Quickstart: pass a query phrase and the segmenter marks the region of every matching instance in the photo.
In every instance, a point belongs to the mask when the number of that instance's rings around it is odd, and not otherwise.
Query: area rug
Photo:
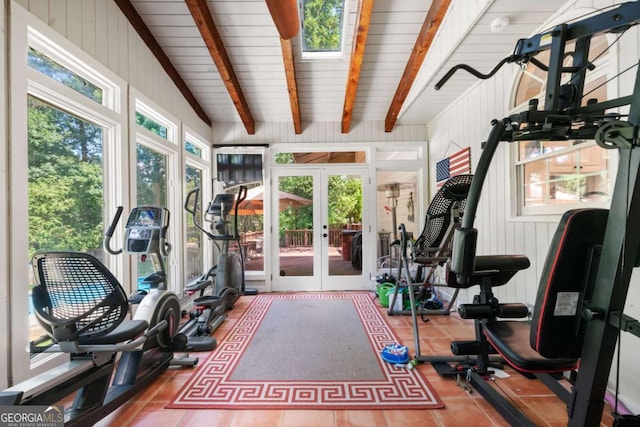
[[[370,293],[303,293],[258,295],[234,327],[205,361],[199,367],[167,407],[181,409],[434,409],[444,406],[420,372],[388,364],[381,359],[380,352],[387,345],[399,342],[374,304]]]

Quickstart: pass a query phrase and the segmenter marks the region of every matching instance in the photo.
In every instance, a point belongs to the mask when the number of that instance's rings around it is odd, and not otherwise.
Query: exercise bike
[[[226,311],[233,309],[235,303],[241,295],[256,295],[258,290],[245,288],[244,255],[241,250],[234,252],[230,252],[230,244],[235,242],[240,249],[241,239],[237,225],[238,212],[239,206],[246,198],[247,190],[246,186],[240,186],[237,196],[227,193],[217,194],[208,205],[204,220],[211,224],[210,228],[216,230],[216,235],[199,224],[198,215],[200,204],[200,188],[196,188],[187,194],[184,208],[192,217],[194,226],[201,231],[217,246],[219,253],[218,262],[203,275],[185,287],[185,292],[193,294],[198,292],[200,296],[194,299],[194,308],[190,315],[192,319],[197,317],[196,330],[215,330],[226,317]],[[234,213],[233,227],[228,217],[233,209]],[[211,288],[211,294],[204,293]]]
[[[113,411],[161,375],[174,362],[174,351],[183,351],[186,344],[186,337],[178,332],[180,304],[176,295],[162,288],[164,269],[148,278],[156,285],[141,299],[133,319],[129,319],[130,301],[118,280],[98,259],[89,254],[77,252],[46,252],[34,255],[33,266],[37,284],[31,292],[36,318],[50,338],[50,345],[39,348],[41,352],[62,352],[71,354],[68,362],[14,386],[0,393],[0,405],[54,405],[75,394],[74,402],[64,412],[64,423],[68,426],[83,426],[92,425]],[[125,252],[157,257],[163,266],[162,258],[170,247],[165,240],[169,212],[161,207],[133,208],[127,222],[124,248]],[[105,246],[110,253],[122,253],[111,249],[110,240],[122,212],[120,206],[105,236]]]

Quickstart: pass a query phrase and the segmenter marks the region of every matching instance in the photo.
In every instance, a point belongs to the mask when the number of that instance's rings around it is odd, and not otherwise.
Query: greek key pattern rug
[[[399,342],[374,304],[369,293],[299,293],[258,295],[234,327],[196,371],[167,407],[180,409],[436,409],[444,406],[421,373],[417,370],[396,367],[383,361],[379,354],[386,345]]]

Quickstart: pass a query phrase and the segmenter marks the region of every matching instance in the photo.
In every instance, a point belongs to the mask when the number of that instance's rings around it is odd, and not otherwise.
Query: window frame
[[[187,167],[197,168],[202,172],[200,194],[201,213],[200,224],[203,224],[204,216],[208,201],[205,197],[211,194],[212,190],[211,181],[211,172],[212,168],[211,164],[212,152],[210,145],[207,141],[185,125],[182,134],[182,152],[184,157],[182,173],[182,187],[183,201],[186,202],[186,198],[187,192],[185,176]],[[209,240],[207,236],[202,233],[203,244],[202,253],[202,259],[203,263],[201,270],[203,274],[213,263],[213,245]],[[186,248],[187,238],[187,224],[191,219],[190,215],[185,213],[183,223],[183,247]],[[202,150],[201,156],[197,156],[185,149],[185,145],[188,141]],[[185,270],[181,276],[185,277],[187,268],[187,251],[185,250],[182,258]]]
[[[167,235],[167,241],[174,247],[185,239],[183,231],[183,210],[182,199],[183,193],[182,186],[183,178],[182,155],[183,149],[180,143],[181,122],[131,86],[129,96],[130,113],[129,118],[130,140],[129,154],[130,158],[129,167],[132,176],[129,188],[130,200],[130,207],[137,207],[137,184],[136,169],[137,155],[136,150],[139,143],[150,149],[165,155],[167,159],[166,183],[167,209],[171,212],[170,223]],[[168,277],[168,290],[172,291],[179,295],[182,294],[183,283],[184,258],[175,251],[171,251],[166,261]],[[167,139],[162,137],[136,123],[136,112],[140,112],[167,128]],[[131,278],[137,278],[137,262],[131,262]]]
[[[6,256],[9,265],[26,265],[29,250],[28,183],[28,142],[27,97],[32,96],[72,115],[91,122],[103,128],[103,192],[104,196],[103,221],[105,227],[116,206],[122,203],[124,191],[128,184],[122,170],[125,140],[126,118],[121,112],[126,110],[126,101],[121,95],[125,91],[126,83],[87,54],[20,7],[13,4],[11,18],[10,49],[14,54],[10,59],[9,77],[13,87],[7,98],[12,112],[10,119],[11,139],[6,143],[11,147],[8,159],[10,183],[7,199],[9,208],[7,244],[12,249]],[[14,268],[9,272],[10,310],[11,337],[7,341],[7,355],[10,359],[10,374],[16,383],[44,371],[68,359],[67,354],[39,354],[32,358],[25,357],[28,340],[29,323],[23,320],[28,314],[28,296],[24,289],[25,284],[29,282],[27,268]],[[103,90],[103,100],[102,105],[27,65],[27,53],[30,46]],[[125,261],[120,257],[105,257],[105,263],[109,269],[124,280]],[[116,181],[123,177],[125,181]]]

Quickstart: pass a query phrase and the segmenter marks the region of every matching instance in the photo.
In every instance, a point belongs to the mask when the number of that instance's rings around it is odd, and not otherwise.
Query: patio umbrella
[[[264,186],[258,186],[247,191],[247,196],[244,201],[239,204],[239,215],[244,215],[259,214],[263,212],[264,206]],[[312,203],[312,200],[306,198],[282,191],[279,191],[279,210],[281,211],[289,207],[293,208],[308,205]]]

